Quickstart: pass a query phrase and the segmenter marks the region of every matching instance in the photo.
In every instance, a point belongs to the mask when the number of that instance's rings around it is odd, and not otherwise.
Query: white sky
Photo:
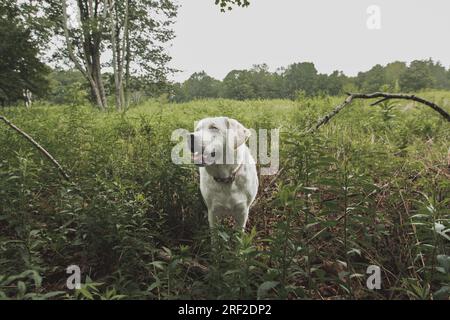
[[[295,62],[312,61],[320,73],[329,73],[335,70],[341,70],[348,75],[354,75],[359,71],[366,71],[376,64],[384,64],[397,60],[407,61],[430,58],[441,61],[446,67],[450,67],[450,1],[446,0],[250,0],[251,4],[249,8],[237,8],[230,12],[222,13],[214,4],[214,0],[178,0],[181,6],[175,28],[177,37],[169,51],[173,57],[172,66],[183,71],[175,75],[173,81],[184,81],[194,72],[204,70],[211,76],[221,79],[232,69],[248,69],[254,64],[267,63],[272,70]],[[369,15],[366,11],[370,5],[378,5],[381,11],[381,30],[369,30],[366,23]]]

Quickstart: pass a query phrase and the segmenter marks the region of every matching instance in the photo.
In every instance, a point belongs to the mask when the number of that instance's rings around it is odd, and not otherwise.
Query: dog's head
[[[188,144],[193,158],[194,163],[200,166],[228,163],[231,155],[235,150],[245,143],[250,136],[250,130],[246,128],[236,120],[225,117],[218,117],[216,118],[205,118],[198,122],[195,128],[195,131],[189,134]]]

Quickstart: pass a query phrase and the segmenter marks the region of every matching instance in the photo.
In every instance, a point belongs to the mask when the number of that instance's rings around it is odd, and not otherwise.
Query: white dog
[[[248,216],[250,207],[256,196],[258,189],[258,179],[255,161],[245,143],[250,136],[251,131],[235,120],[224,117],[207,118],[198,122],[194,132],[190,134],[189,145],[194,161],[200,168],[200,189],[208,210],[208,219],[210,227],[214,228],[218,218],[229,215],[233,216],[237,227],[244,231]]]

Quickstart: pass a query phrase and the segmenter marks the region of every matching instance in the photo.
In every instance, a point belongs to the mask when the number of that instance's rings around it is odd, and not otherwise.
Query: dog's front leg
[[[217,215],[214,209],[214,208],[209,209],[208,207],[208,219],[209,225],[211,230],[215,229],[217,222]]]
[[[243,232],[245,232],[245,228],[248,218],[249,213],[249,209],[248,207],[244,205],[239,205],[241,206],[237,206],[235,210],[235,220],[236,226],[235,224],[236,229],[240,230]]]
[[[208,220],[210,229],[211,243],[211,244],[214,249],[217,245],[217,244],[218,238],[217,240],[218,235],[216,227],[217,227],[217,220],[218,222],[217,212],[213,209],[215,208],[208,208]]]

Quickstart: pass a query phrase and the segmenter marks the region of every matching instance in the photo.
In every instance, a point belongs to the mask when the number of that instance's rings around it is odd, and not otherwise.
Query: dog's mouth
[[[207,157],[205,157],[203,153],[197,152],[195,152],[190,155],[192,155],[191,158],[194,164],[200,167],[203,167],[210,164],[212,164],[207,161],[208,160]],[[211,156],[211,157],[215,157],[216,153],[212,151]]]
[[[192,157],[191,157],[193,162],[196,164],[200,164],[204,162],[203,159],[203,155],[201,153],[197,152],[193,153],[192,152]]]

